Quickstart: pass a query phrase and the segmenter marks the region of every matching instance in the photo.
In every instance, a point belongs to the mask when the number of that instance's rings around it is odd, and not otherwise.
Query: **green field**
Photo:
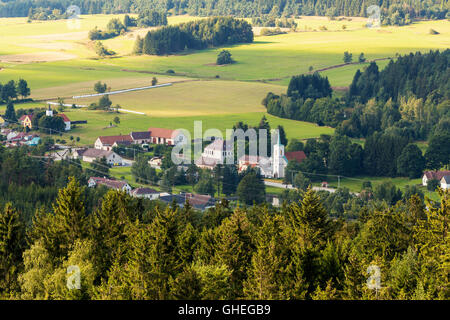
[[[72,121],[79,120],[88,120],[88,124],[79,125],[68,133],[64,133],[62,138],[69,142],[69,136],[80,137],[80,144],[93,145],[98,136],[124,134],[128,134],[132,131],[141,131],[146,130],[150,127],[157,127],[179,129],[186,129],[191,133],[193,139],[194,121],[201,121],[203,132],[208,129],[216,128],[222,131],[224,136],[226,133],[226,129],[231,129],[238,121],[242,121],[252,125],[257,125],[264,114],[263,112],[258,112],[238,114],[182,117],[155,117],[125,113],[107,113],[99,111],[93,111],[68,109],[64,112]],[[321,134],[332,134],[333,129],[326,127],[320,127],[311,123],[278,118],[267,114],[265,115],[273,129],[279,125],[283,125],[287,133],[288,137],[297,137],[300,139],[305,139],[319,136]],[[121,122],[117,127],[107,128],[116,116],[119,116]]]

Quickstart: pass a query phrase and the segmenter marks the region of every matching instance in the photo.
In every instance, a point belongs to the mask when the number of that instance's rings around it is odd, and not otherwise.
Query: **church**
[[[272,155],[271,157],[257,156],[244,156],[239,159],[239,172],[246,170],[249,167],[255,168],[259,168],[261,175],[267,178],[285,178],[285,170],[287,166],[289,161],[296,161],[301,162],[307,157],[303,151],[286,152],[285,154],[284,145],[280,141],[280,137],[278,137],[277,144],[274,145]]]

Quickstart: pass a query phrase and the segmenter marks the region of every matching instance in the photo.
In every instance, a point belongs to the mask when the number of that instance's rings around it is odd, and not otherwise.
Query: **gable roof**
[[[290,161],[295,160],[300,163],[305,159],[306,159],[306,154],[303,152],[305,151],[295,151],[291,152],[285,152],[285,156],[289,162]]]
[[[146,131],[142,132],[131,132],[130,135],[133,140],[148,139],[150,139],[151,136],[150,131]]]
[[[25,120],[27,118],[29,118],[31,121],[33,117],[33,115],[24,115],[19,118],[19,122],[21,122]]]
[[[443,176],[441,180],[441,184],[443,182],[446,184],[450,184],[450,175],[445,175],[447,176]]]
[[[174,130],[162,128],[150,128],[149,127],[148,132],[150,132],[151,137],[157,137],[161,138],[170,139],[177,134],[178,130]]]
[[[70,119],[64,114],[60,113],[55,115],[56,116],[62,117],[64,122],[70,122]]]
[[[112,146],[115,142],[127,141],[131,142],[133,141],[130,135],[120,135],[118,136],[99,136],[98,138],[103,145],[108,145]]]
[[[97,158],[107,157],[114,153],[113,151],[109,151],[91,148],[87,149],[82,153],[83,158],[85,155],[86,157]]]
[[[155,194],[159,194],[160,192],[150,188],[137,188],[132,191],[133,196],[134,195],[138,195]]]
[[[91,177],[90,176],[89,181],[93,180],[96,184],[101,184],[106,186],[110,188],[117,189],[124,189],[122,188],[126,186],[129,184],[123,181],[111,180],[111,179],[96,177]]]
[[[450,175],[450,171],[444,170],[446,171],[425,171],[424,174],[428,180],[434,179],[439,180],[440,180],[445,176],[446,176]]]

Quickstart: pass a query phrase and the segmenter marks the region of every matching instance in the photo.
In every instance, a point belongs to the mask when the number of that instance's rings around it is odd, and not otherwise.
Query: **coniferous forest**
[[[154,31],[149,31],[143,39],[137,38],[134,53],[139,54],[163,55],[180,51],[187,49],[203,49],[209,47],[214,47],[227,44],[228,45],[240,43],[251,43],[253,40],[253,33],[251,25],[245,21],[228,17],[214,17],[203,20],[193,21],[174,26],[169,26],[163,27]]]
[[[343,210],[355,214],[353,219],[343,219],[332,215],[332,200],[307,188],[291,193],[292,200],[277,209],[265,204],[232,209],[226,199],[203,213],[195,211],[187,202],[182,209],[175,204],[164,206],[145,200],[132,198],[123,192],[85,187],[86,172],[75,164],[65,161],[54,163],[28,156],[28,150],[23,148],[10,151],[0,149],[2,203],[0,213],[0,297],[11,299],[449,299],[449,193],[441,190],[439,202],[424,199],[413,191],[402,198],[351,199]],[[69,290],[66,284],[67,268],[76,265],[81,275],[81,290]],[[372,276],[367,272],[369,265],[380,269],[381,290],[372,290],[366,285]]]

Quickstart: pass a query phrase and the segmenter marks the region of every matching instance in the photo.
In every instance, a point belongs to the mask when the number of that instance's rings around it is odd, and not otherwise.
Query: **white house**
[[[152,200],[158,199],[160,195],[160,192],[150,188],[137,188],[131,191],[131,195],[134,197],[145,198]]]
[[[427,186],[427,182],[430,180],[436,180],[440,181],[444,176],[446,176],[450,175],[450,171],[425,171],[423,176],[422,179],[422,184],[423,186]]]
[[[132,189],[130,185],[127,182],[108,179],[107,178],[95,177],[90,177],[88,181],[88,186],[92,188],[92,187],[96,187],[98,185],[103,185],[109,188],[121,191],[126,191],[124,192],[130,193]]]
[[[82,153],[82,159],[84,162],[88,162],[90,163],[97,159],[98,160],[105,158],[107,163],[111,165],[118,166],[124,165],[123,164],[123,159],[119,155],[112,151],[108,151],[90,148],[89,148]]]
[[[442,178],[440,181],[440,187],[445,190],[448,189],[450,189],[450,175],[447,175],[443,177]]]

